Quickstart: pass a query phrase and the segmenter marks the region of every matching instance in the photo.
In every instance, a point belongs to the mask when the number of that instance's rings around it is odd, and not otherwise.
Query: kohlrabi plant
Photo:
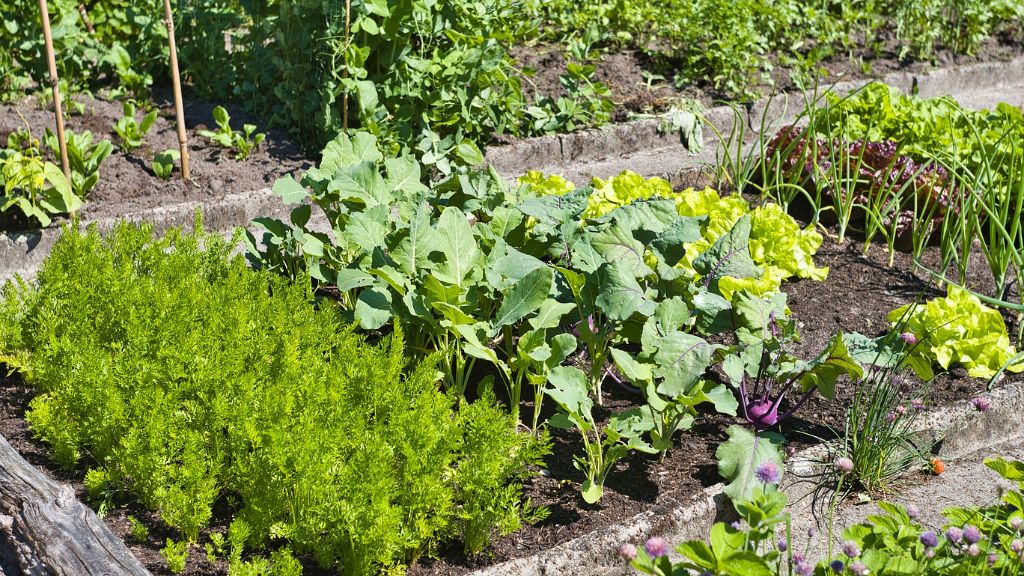
[[[243,124],[243,131],[232,130],[230,123],[230,117],[226,109],[220,106],[216,106],[213,111],[213,116],[218,128],[214,131],[208,130],[199,130],[198,134],[208,139],[212,142],[223,148],[234,150],[236,160],[245,160],[264,141],[266,134],[256,132],[257,127],[252,124]]]
[[[123,116],[115,123],[114,128],[120,139],[120,147],[123,152],[130,152],[142,145],[145,136],[153,126],[157,118],[158,111],[154,109],[145,114],[140,122],[136,120],[137,109],[134,103],[127,101],[122,104]]]
[[[606,424],[600,425],[595,419],[592,412],[593,404],[586,375],[576,367],[562,366],[550,371],[548,375],[549,388],[544,391],[558,404],[559,412],[548,421],[550,425],[559,428],[575,428],[580,432],[584,447],[584,455],[574,455],[574,465],[587,477],[580,488],[584,501],[593,504],[601,499],[607,476],[617,462],[634,450],[649,453],[658,452],[641,438],[645,430],[639,409],[633,409],[611,416]]]

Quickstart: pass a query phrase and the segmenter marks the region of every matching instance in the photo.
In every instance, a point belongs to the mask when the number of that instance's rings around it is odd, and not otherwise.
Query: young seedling
[[[218,106],[213,109],[213,116],[218,128],[214,131],[206,130],[198,130],[199,135],[224,148],[235,150],[235,160],[246,160],[265,138],[265,133],[256,133],[256,126],[252,124],[244,124],[242,131],[232,130],[230,123],[230,117],[224,107]]]
[[[155,175],[162,180],[166,180],[171,177],[174,167],[175,161],[180,158],[180,154],[177,150],[169,149],[162,153],[155,155],[153,161],[152,167]]]
[[[157,117],[157,110],[153,109],[142,118],[141,122],[137,122],[135,118],[137,109],[133,102],[125,102],[123,105],[123,117],[116,122],[114,128],[121,141],[120,147],[123,152],[130,152],[138,148],[142,143],[145,136],[152,127]]]
[[[88,131],[78,134],[71,131],[66,131],[67,152],[72,173],[71,186],[76,195],[83,197],[96,185],[99,179],[99,168],[102,163],[113,151],[113,144],[108,140],[102,140],[94,143],[92,133]],[[44,139],[48,147],[54,152],[55,156],[59,154],[59,141],[56,135],[47,129]]]

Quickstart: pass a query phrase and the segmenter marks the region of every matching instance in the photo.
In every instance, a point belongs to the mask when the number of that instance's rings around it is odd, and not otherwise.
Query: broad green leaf
[[[536,269],[524,276],[505,293],[500,307],[495,316],[492,330],[495,335],[502,326],[511,325],[537,310],[546,300],[551,289],[554,273],[551,268],[546,266]]]
[[[301,202],[308,197],[308,190],[294,179],[292,176],[288,175],[276,180],[272,189],[273,194],[280,197],[285,204],[295,204]]]
[[[314,177],[330,179],[338,169],[366,162],[376,163],[382,160],[383,156],[377,147],[376,137],[366,132],[358,132],[350,139],[343,131],[332,141],[325,146],[319,168],[319,174],[315,174]]]
[[[832,338],[828,347],[816,358],[808,362],[797,362],[793,367],[785,366],[780,369],[787,375],[792,376],[803,373],[799,381],[804,391],[816,388],[823,397],[830,399],[834,397],[835,385],[840,376],[846,375],[855,380],[863,377],[863,371],[854,359],[850,357],[843,341],[842,332]]]
[[[717,334],[733,329],[733,323],[732,304],[722,296],[708,291],[702,288],[692,298],[697,329],[701,332],[708,335]]]
[[[699,255],[694,261],[694,269],[708,280],[712,287],[716,287],[718,279],[724,276],[728,276],[736,278],[759,278],[763,272],[754,264],[749,251],[750,215],[746,213],[736,222],[731,230],[720,238],[707,250]]]
[[[523,358],[528,358],[537,362],[543,362],[550,359],[552,351],[546,340],[546,332],[542,330],[529,330],[522,334],[516,344],[518,355]]]
[[[457,208],[447,206],[442,213],[436,225],[437,240],[435,248],[443,253],[444,261],[433,266],[435,272],[444,282],[464,287],[472,270],[476,269],[481,258],[481,254],[469,224],[464,213]]]
[[[664,231],[681,218],[678,214],[673,200],[657,199],[655,200],[640,200],[616,208],[603,217],[593,219],[592,222],[599,224],[612,223],[612,227],[623,227],[632,231],[642,231],[646,233],[639,237],[645,244]],[[692,241],[700,238],[698,226],[697,235]]]
[[[728,386],[721,384],[716,385],[711,382],[706,382],[704,392],[709,401],[713,403],[716,412],[732,416],[736,416],[739,404],[734,393],[730,390]]]
[[[689,394],[692,389],[701,379],[711,363],[715,346],[696,336],[679,331],[675,331],[665,336],[657,337],[652,344],[657,350],[653,357],[656,366],[654,372],[656,376],[662,379],[657,388],[658,392],[671,398]]]
[[[374,330],[381,328],[392,317],[391,294],[386,288],[374,287],[360,291],[355,308],[355,319],[363,329]]]
[[[701,239],[701,226],[707,217],[679,217],[668,226],[650,242],[650,246],[658,252],[666,261],[667,265],[674,266],[685,256],[685,244]]]
[[[338,290],[343,293],[356,288],[373,285],[373,276],[359,269],[341,268],[336,271],[336,281]]]
[[[575,352],[577,347],[577,340],[572,334],[566,333],[562,333],[556,335],[550,339],[549,344],[551,351],[551,355],[545,363],[548,368],[551,369],[559,365]]]
[[[1005,479],[1018,482],[1024,480],[1024,462],[1016,461],[1009,461],[1002,458],[988,458],[984,460],[984,465],[993,470]]]
[[[750,551],[739,551],[731,554],[721,560],[719,564],[719,568],[726,576],[773,576],[774,572],[764,559],[755,553]]]
[[[784,470],[783,458],[780,448],[783,439],[779,434],[767,433],[755,434],[745,427],[733,425],[727,431],[729,437],[725,442],[721,443],[716,451],[719,473],[728,483],[723,491],[734,503],[749,500],[753,495],[754,489],[764,487],[754,475],[756,468],[764,462],[773,462],[777,467],[781,476]]]
[[[569,413],[581,416],[587,420],[592,420],[591,413],[593,403],[588,392],[589,383],[585,374],[577,368],[569,366],[560,366],[552,369],[548,374],[548,383],[552,386],[544,392]]]
[[[470,140],[464,138],[456,147],[456,153],[467,165],[476,166],[483,164],[484,160],[484,155],[476,145]]]
[[[435,250],[437,240],[435,230],[431,225],[429,211],[424,208],[420,208],[409,221],[408,227],[405,231],[405,235],[392,252],[391,256],[405,274],[414,277],[419,276],[431,265],[430,258],[430,253]]]
[[[391,191],[378,171],[376,164],[369,162],[363,162],[356,165],[340,169],[328,185],[328,190],[339,194],[340,200],[359,200],[368,207],[384,204],[390,206],[394,198]]]
[[[571,303],[562,303],[549,298],[540,305],[537,315],[528,320],[529,324],[535,329],[557,328],[560,324],[561,318],[575,308],[575,304]]]
[[[543,261],[509,246],[502,240],[498,240],[488,256],[484,272],[489,286],[499,291],[507,291],[524,277],[538,269],[548,267]]]
[[[676,296],[659,302],[653,317],[657,323],[658,331],[662,334],[666,334],[672,331],[681,329],[688,321],[690,317],[690,312],[685,302],[682,298]]]
[[[390,208],[382,203],[357,212],[351,215],[344,230],[344,237],[367,252],[372,252],[376,247],[383,246],[389,230],[387,223]]]
[[[610,263],[614,263],[624,269],[629,270],[634,277],[644,277],[653,272],[644,261],[644,244],[632,236],[632,230],[621,225],[616,225],[606,230],[595,233],[591,236],[590,245]]]
[[[631,353],[615,348],[611,348],[610,353],[613,360],[618,368],[628,380],[638,386],[642,386],[643,383],[652,381],[654,376],[651,365],[636,361]]]
[[[391,189],[402,194],[397,196],[409,197],[428,191],[427,187],[422,184],[421,177],[420,165],[413,156],[403,156],[398,158],[389,158],[384,161],[387,176],[386,183]]]
[[[655,303],[647,299],[644,290],[637,281],[627,264],[615,262],[606,264],[599,269],[597,275],[599,282],[598,294],[595,299],[596,306],[610,319],[614,321],[625,321],[635,313],[640,312],[647,316],[655,311]]]
[[[706,543],[699,541],[688,541],[677,546],[676,550],[680,555],[689,560],[699,567],[709,571],[714,571],[717,565],[717,560],[711,549]]]

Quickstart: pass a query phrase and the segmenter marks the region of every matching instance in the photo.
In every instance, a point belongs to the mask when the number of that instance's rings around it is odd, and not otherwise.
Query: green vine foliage
[[[149,228],[122,224],[106,239],[95,231],[66,230],[33,283],[7,284],[0,307],[0,356],[38,390],[27,416],[33,432],[51,446],[53,456],[62,466],[88,468],[90,494],[120,497],[127,490],[190,541],[196,541],[211,518],[214,504],[225,497],[238,502],[230,533],[232,563],[241,562],[243,550],[257,551],[274,539],[298,554],[311,554],[322,566],[348,575],[397,570],[443,543],[459,539],[471,554],[479,551],[496,533],[514,530],[537,512],[522,502],[520,480],[547,449],[542,439],[517,433],[512,418],[487,394],[471,404],[438,391],[435,363],[429,358],[409,369],[400,329],[374,346],[352,331],[329,305],[312,306],[308,282],[294,284],[269,273],[254,273],[230,253],[232,244],[213,235],[172,233],[155,240]]]

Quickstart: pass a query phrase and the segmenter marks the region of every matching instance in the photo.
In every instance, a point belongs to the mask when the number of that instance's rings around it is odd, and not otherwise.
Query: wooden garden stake
[[[345,0],[345,68],[343,72],[343,78],[347,79],[349,75],[349,61],[348,57],[351,40],[350,35],[350,18],[351,0]],[[348,132],[348,88],[346,87],[343,97],[342,109],[343,117],[343,131]]]
[[[56,127],[63,172],[69,183],[72,180],[67,151],[58,78],[47,4],[47,0],[38,0],[42,23],[49,74],[49,81],[51,85],[56,119]]]
[[[95,30],[89,18],[88,13],[86,7],[82,2],[78,6],[78,10],[81,18],[86,28],[90,35],[95,35]]]
[[[177,130],[180,152],[182,179],[186,181],[190,180],[189,158],[182,100],[179,69],[177,58],[173,19],[170,0],[164,0],[165,23],[168,33],[169,48],[173,90],[175,101]]]

